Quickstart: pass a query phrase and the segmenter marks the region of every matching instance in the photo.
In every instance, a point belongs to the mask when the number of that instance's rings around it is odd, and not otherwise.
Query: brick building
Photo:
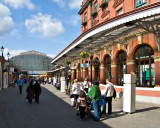
[[[136,100],[138,101],[151,102],[156,103],[160,102],[160,37],[160,24],[160,0],[83,0],[80,11],[77,13],[81,15],[81,35],[76,39],[60,53],[52,60],[53,65],[54,64],[64,65],[64,60],[71,59],[71,78],[72,80],[76,78],[81,83],[87,76],[90,82],[96,80],[100,80],[100,87],[102,91],[104,90],[105,80],[106,78],[110,78],[111,82],[115,84],[116,89],[118,93],[123,93],[123,75],[135,72],[134,73],[136,76]],[[89,53],[89,59],[84,59],[80,57],[80,53],[85,51]]]

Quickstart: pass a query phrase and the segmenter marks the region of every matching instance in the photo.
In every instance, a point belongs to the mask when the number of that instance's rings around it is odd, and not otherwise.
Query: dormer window
[[[123,8],[121,8],[117,11],[117,15],[119,15],[123,14]]]
[[[147,3],[146,0],[135,0],[135,7],[137,8],[142,6],[146,4]]]
[[[94,4],[94,9],[91,15],[92,17],[96,17],[97,15],[97,0]]]

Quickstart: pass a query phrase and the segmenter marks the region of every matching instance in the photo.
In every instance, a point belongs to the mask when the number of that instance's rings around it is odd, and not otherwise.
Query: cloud
[[[10,13],[11,14],[9,9],[7,9],[9,8],[4,5],[0,3],[0,35],[7,33],[13,29],[14,25],[12,18],[10,17]]]
[[[57,3],[61,8],[65,7],[69,7],[71,9],[80,9],[80,7],[82,3],[83,0],[53,0],[53,2]],[[67,5],[67,3],[68,3],[68,4]]]
[[[43,34],[44,36],[49,37],[54,37],[59,35],[63,33],[65,29],[64,28],[61,22],[62,21],[60,21],[55,18],[54,19],[50,16],[52,15],[43,15],[42,13],[38,13],[38,15],[32,15],[32,18],[30,19],[26,19],[25,24],[28,29],[31,33],[39,32]]]
[[[6,3],[4,4],[7,4],[14,8],[14,9],[18,9],[26,7],[27,8],[30,10],[33,10],[35,7],[33,3],[29,0],[2,0]]]
[[[49,55],[49,57],[53,58],[57,55],[50,54],[47,54],[48,57]]]
[[[4,54],[3,52],[5,59],[8,59],[7,55],[8,51],[10,54],[9,58],[13,57],[14,56],[18,55],[23,52],[27,52],[24,50],[10,50],[6,48],[4,50]]]
[[[65,7],[66,3],[64,0],[53,0],[53,2],[57,3],[61,8]]]
[[[82,1],[84,0],[70,0],[69,4],[68,5],[70,9],[79,9],[82,4]]]

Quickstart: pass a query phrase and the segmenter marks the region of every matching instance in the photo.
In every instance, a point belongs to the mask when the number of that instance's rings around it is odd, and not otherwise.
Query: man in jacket
[[[22,93],[22,87],[24,84],[23,79],[21,77],[19,81],[18,82],[19,90],[20,92],[20,96]]]
[[[112,100],[114,88],[114,86],[110,81],[109,83],[109,79],[106,79],[106,84],[105,91],[105,95],[104,93],[106,103],[108,103],[108,114],[111,114],[112,112]],[[106,107],[103,107],[103,111],[101,112],[106,112]]]
[[[88,95],[91,99],[93,104],[95,119],[95,121],[99,121],[100,119],[99,113],[98,110],[98,105],[101,99],[101,92],[99,86],[99,81],[95,81],[94,80],[93,85],[90,90],[88,94]]]

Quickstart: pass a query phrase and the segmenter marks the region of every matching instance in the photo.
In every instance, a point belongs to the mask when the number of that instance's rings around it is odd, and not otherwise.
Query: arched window
[[[139,46],[135,52],[135,58],[136,68],[137,82],[136,82],[138,87],[139,86],[154,87],[155,85],[155,78],[154,63],[154,52],[152,48],[150,46],[146,45],[141,45],[140,48]]]
[[[108,55],[106,55],[104,59],[104,63],[105,71],[105,78],[111,78],[111,57]]]
[[[123,79],[124,75],[126,72],[126,53],[124,51],[120,51],[117,57],[117,76],[118,80],[117,78],[118,82],[117,80],[118,85],[123,85]]]

